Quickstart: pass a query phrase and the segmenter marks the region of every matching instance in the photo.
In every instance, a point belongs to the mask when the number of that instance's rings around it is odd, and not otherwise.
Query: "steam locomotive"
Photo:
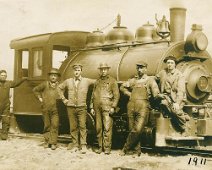
[[[43,34],[12,40],[10,46],[15,52],[14,79],[17,80],[23,77],[28,77],[29,81],[24,82],[20,87],[14,89],[13,112],[16,119],[17,127],[24,132],[41,132],[43,127],[41,119],[41,110],[40,105],[33,94],[32,88],[47,79],[47,74],[51,67],[59,68],[61,73],[61,81],[73,76],[72,66],[76,63],[80,63],[84,66],[82,76],[94,79],[98,78],[98,69],[99,63],[104,62],[111,66],[110,73],[120,84],[137,74],[135,64],[139,61],[144,60],[148,65],[147,75],[154,76],[165,67],[163,62],[164,58],[170,55],[174,55],[178,60],[177,68],[182,72],[186,80],[186,92],[187,98],[185,101],[184,111],[190,116],[190,121],[187,122],[189,135],[185,137],[178,133],[172,126],[170,118],[164,118],[157,109],[152,108],[150,116],[150,120],[142,135],[142,141],[144,145],[163,146],[172,146],[195,147],[211,150],[212,142],[212,99],[210,95],[212,91],[212,59],[207,50],[208,41],[206,36],[202,31],[202,26],[196,24],[192,25],[192,30],[184,42],[184,36],[186,9],[182,8],[170,8],[170,22],[166,20],[165,15],[162,20],[157,21],[156,27],[148,23],[138,28],[134,36],[127,28],[121,25],[120,15],[117,18],[117,25],[105,35],[102,31],[97,30],[93,32],[75,31],[68,31]],[[128,101],[127,97],[121,94],[119,105],[119,110],[114,116],[114,131],[113,136],[119,136],[128,133],[127,112],[126,106]],[[60,134],[69,133],[68,128],[68,122],[66,108],[62,103],[58,103],[60,118]],[[88,110],[87,123],[88,134],[95,134],[95,120]],[[91,91],[90,89],[88,96],[88,105]]]

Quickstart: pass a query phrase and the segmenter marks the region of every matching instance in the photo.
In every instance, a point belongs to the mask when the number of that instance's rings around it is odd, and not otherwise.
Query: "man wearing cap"
[[[176,64],[177,60],[173,55],[169,56],[164,59],[164,63],[166,64],[166,69],[162,70],[156,75],[156,79],[158,80],[161,94],[160,93],[161,103],[161,107],[164,117],[168,116],[172,118],[172,122],[175,128],[181,132],[185,132],[185,126],[186,120],[189,120],[189,116],[184,113],[182,109],[184,104],[183,100],[185,97],[185,80],[183,74],[176,68]]]
[[[10,88],[14,88],[18,86],[26,80],[28,79],[26,78],[24,78],[16,82],[17,81],[10,81],[6,80],[7,78],[7,74],[6,70],[0,70],[0,120],[2,120],[2,132],[0,138],[0,139],[5,140],[8,138],[8,134],[10,126],[10,119],[11,115],[10,110]]]
[[[86,140],[87,135],[86,128],[87,107],[86,103],[88,90],[91,84],[92,85],[95,81],[95,80],[82,77],[82,70],[83,66],[79,63],[77,63],[73,65],[74,77],[66,80],[58,86],[58,89],[60,97],[63,101],[67,108],[68,115],[70,127],[70,132],[72,140],[72,144],[70,142],[67,149],[72,151],[70,152],[75,152],[79,149],[82,154],[85,154],[87,150],[86,145],[87,145]],[[68,89],[68,98],[65,98],[64,93],[64,89]]]
[[[95,114],[96,120],[96,130],[99,148],[95,152],[99,154],[104,150],[105,154],[110,154],[111,150],[112,138],[112,134],[113,120],[111,116],[112,116],[115,111],[115,109],[117,106],[120,96],[117,82],[114,78],[109,75],[109,70],[110,68],[107,63],[101,63],[98,69],[99,69],[100,73],[100,77],[96,82],[94,85],[93,93],[92,94],[91,109],[91,113]]]
[[[147,124],[149,115],[150,103],[149,101],[150,97],[157,97],[159,94],[159,89],[156,82],[154,78],[151,77],[146,75],[147,69],[147,63],[140,61],[140,62],[136,64],[137,74],[134,78],[130,79],[126,82],[121,85],[120,89],[125,95],[129,96],[129,101],[127,107],[127,112],[129,124],[129,133],[125,144],[120,154],[120,155],[124,155],[130,150],[134,148],[137,150],[138,157],[141,154],[140,139],[141,134],[144,127]]]
[[[59,118],[57,106],[57,100],[59,99],[59,95],[57,89],[58,84],[59,86],[59,80],[60,74],[58,69],[54,68],[52,68],[48,74],[49,76],[49,80],[43,82],[37,86],[33,88],[33,92],[40,102],[42,107],[43,118],[44,126],[44,136],[45,142],[44,147],[46,148],[51,147],[52,150],[55,150],[57,146],[58,131],[59,125]]]

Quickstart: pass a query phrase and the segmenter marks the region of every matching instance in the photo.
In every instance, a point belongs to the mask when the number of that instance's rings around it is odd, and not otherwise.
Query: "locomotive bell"
[[[157,26],[156,31],[156,32],[158,35],[159,36],[163,39],[168,37],[170,35],[169,22],[167,21],[165,16],[164,15],[161,21],[157,21],[158,28]]]
[[[133,34],[126,28],[128,27],[120,26],[121,22],[121,17],[119,14],[117,17],[117,26],[113,27],[114,28],[110,31],[108,33],[106,36],[106,43],[107,45],[111,44],[124,43],[132,42],[134,39]]]
[[[88,34],[87,39],[86,45],[87,47],[91,47],[100,46],[104,44],[105,39],[105,35],[98,29],[96,31],[92,31],[94,32]]]
[[[135,38],[137,42],[150,42],[154,41],[153,38],[154,31],[154,27],[155,26],[151,25],[148,21],[146,25],[145,23],[142,27],[139,27],[136,31],[136,33]]]

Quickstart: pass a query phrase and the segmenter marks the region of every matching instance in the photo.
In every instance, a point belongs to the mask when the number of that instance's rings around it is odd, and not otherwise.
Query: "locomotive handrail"
[[[102,49],[118,48],[121,47],[138,46],[139,44],[139,46],[151,44],[167,43],[169,46],[170,42],[171,41],[165,40],[161,41],[154,41],[142,43],[140,42],[134,42],[125,44],[121,43],[112,44],[100,46],[95,47],[83,48],[84,49],[71,50],[71,52],[82,51],[88,51]]]

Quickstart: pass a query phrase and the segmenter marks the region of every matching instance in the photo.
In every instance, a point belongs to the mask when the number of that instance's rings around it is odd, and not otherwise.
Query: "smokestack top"
[[[170,39],[172,42],[183,41],[184,41],[185,24],[186,12],[186,8],[182,8],[179,7],[175,8],[170,8]]]
[[[188,10],[186,8],[178,7],[173,7],[169,9],[172,10],[186,10],[184,11]]]

